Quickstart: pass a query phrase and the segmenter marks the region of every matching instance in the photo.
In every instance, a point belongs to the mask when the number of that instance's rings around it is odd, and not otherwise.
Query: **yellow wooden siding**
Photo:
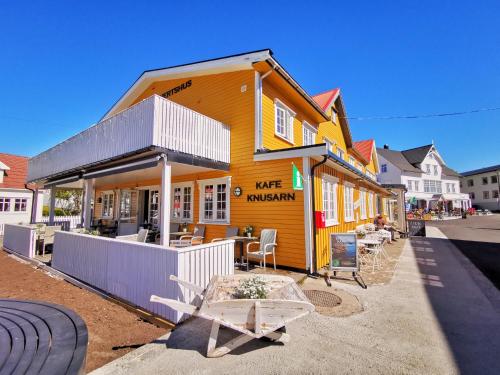
[[[341,128],[338,117],[337,118],[334,124],[332,121],[324,121],[319,124],[319,129],[317,137],[317,143],[323,143],[323,138],[325,137],[338,146],[347,154],[347,149],[345,141],[344,135]],[[331,107],[325,111],[331,117]],[[344,160],[348,160],[346,155],[346,159]]]
[[[373,222],[374,218],[369,215],[368,201],[369,197],[368,193],[372,191],[375,197],[375,192],[369,189],[368,185],[359,182],[343,174],[328,166],[322,165],[315,170],[315,184],[314,188],[315,202],[315,211],[323,211],[322,175],[326,174],[337,177],[339,179],[337,191],[337,203],[339,224],[324,228],[318,228],[316,231],[316,260],[318,269],[323,267],[329,263],[329,257],[330,253],[329,246],[329,235],[332,233],[345,233],[351,230],[355,230],[356,226]],[[359,204],[354,210],[354,221],[350,222],[346,222],[344,218],[344,182],[347,181],[355,185],[354,190],[354,204],[358,201],[360,197],[359,187],[365,188],[367,192],[366,197],[366,209],[367,219],[361,219],[360,216],[361,209]],[[374,213],[376,209],[374,204]]]

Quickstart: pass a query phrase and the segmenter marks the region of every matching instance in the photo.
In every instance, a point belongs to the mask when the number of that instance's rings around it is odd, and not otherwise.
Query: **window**
[[[364,169],[362,164],[358,162],[356,164],[357,169],[359,169],[361,171],[365,170]]]
[[[451,192],[454,193],[456,192],[456,187],[455,185],[457,184],[454,183],[449,184],[451,185]]]
[[[25,212],[27,209],[27,199],[25,198],[15,198],[14,209],[15,212]]]
[[[149,193],[148,212],[148,216],[150,224],[152,224],[154,228],[158,227],[159,221],[159,190],[150,190]]]
[[[442,192],[442,188],[441,181],[429,180],[424,180],[424,192],[433,193],[440,193]]]
[[[177,222],[181,221],[192,222],[193,216],[193,186],[193,182],[189,182],[185,183],[180,183],[172,184],[173,197],[172,208],[172,220]]]
[[[491,183],[494,184],[498,183],[498,177],[495,175],[494,175],[490,177]]]
[[[482,177],[482,185],[487,185],[488,183],[488,178],[486,177]]]
[[[474,183],[473,179],[468,179],[467,182],[467,186],[469,187],[473,187],[474,185]]]
[[[489,191],[483,191],[483,199],[489,199]]]
[[[412,182],[412,180],[408,180],[407,183],[408,192],[409,191],[413,191]]]
[[[344,150],[343,150],[339,147],[337,145],[336,149],[336,153],[339,158],[343,160],[344,158],[344,154],[345,154]]]
[[[317,131],[315,128],[306,122],[303,122],[303,144],[304,146],[309,145],[314,145],[315,143],[315,138]]]
[[[331,119],[333,124],[336,124],[338,116],[338,113],[334,107],[332,105],[331,112]]]
[[[355,166],[356,163],[354,158],[351,156],[349,156],[348,159],[349,164],[352,164],[350,165]]]
[[[200,222],[205,223],[229,223],[229,202],[230,178],[220,178],[222,179],[204,180],[200,181]]]
[[[10,198],[0,198],[0,212],[6,212],[10,211],[10,206],[11,202]]]
[[[323,140],[323,141],[327,146],[328,150],[331,152],[333,152],[333,142],[329,140],[330,139],[324,137]]]
[[[114,198],[114,194],[110,192],[105,192],[107,193],[102,193],[102,217],[105,218],[112,218],[113,216]]]
[[[438,167],[437,165],[433,165],[434,175],[435,176],[439,175],[438,174]]]
[[[430,164],[426,164],[425,166],[426,168],[426,172],[427,174],[431,174],[431,171]]]
[[[368,203],[369,217],[372,218],[374,217],[374,194],[371,192],[369,192],[368,195]]]
[[[338,224],[338,216],[337,197],[337,193],[338,179],[334,177],[329,175],[323,174],[322,178],[323,198],[323,210],[325,213],[326,226],[330,226]]]
[[[469,195],[470,199],[473,200],[475,199],[475,193],[474,192],[470,192]]]
[[[367,170],[366,173],[366,174],[370,179],[375,180],[376,180],[376,176],[371,172]]]
[[[497,190],[493,190],[492,193],[492,198],[497,199],[499,198],[499,191]]]
[[[381,167],[381,173],[387,173],[387,164],[382,164]]]
[[[132,199],[132,195],[130,191],[121,191],[120,194],[120,219],[130,219],[131,217]]]
[[[293,123],[295,115],[291,110],[282,103],[276,99],[275,104],[275,132],[279,137],[283,138],[293,144]]]
[[[362,190],[360,190],[360,218],[363,220],[367,218],[366,205],[366,191]]]
[[[346,182],[345,184],[344,182],[344,211],[345,221],[347,222],[354,221],[354,203],[353,199],[354,187],[353,185]]]
[[[419,190],[419,182],[420,181],[416,180],[414,182],[414,191],[418,192]]]

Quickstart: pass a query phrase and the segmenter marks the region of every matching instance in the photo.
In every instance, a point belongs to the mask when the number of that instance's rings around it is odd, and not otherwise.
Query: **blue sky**
[[[305,1],[228,2],[118,1],[34,1],[30,2],[2,1],[0,8],[0,151],[32,156],[96,122],[143,70],[178,64],[270,47],[280,62],[310,94],[341,86],[348,115],[374,117],[452,112],[500,106],[500,1],[404,1],[315,2]],[[500,163],[500,110],[462,116],[411,120],[383,120],[349,121],[355,139],[375,138],[378,145],[389,144],[392,149],[410,148],[434,142],[448,165],[460,171]]]

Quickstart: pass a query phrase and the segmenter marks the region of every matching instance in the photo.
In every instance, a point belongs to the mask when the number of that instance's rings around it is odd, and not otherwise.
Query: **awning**
[[[55,186],[69,183],[78,181],[81,177],[80,175],[75,175],[73,176],[72,176],[61,179],[50,181],[45,184],[44,183],[44,188],[47,189]]]
[[[161,156],[157,154],[157,156],[150,158],[144,159],[123,164],[111,167],[90,172],[83,174],[83,179],[89,179],[107,176],[142,169],[156,167]]]

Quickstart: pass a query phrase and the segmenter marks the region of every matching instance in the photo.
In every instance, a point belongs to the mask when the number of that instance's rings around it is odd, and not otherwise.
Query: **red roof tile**
[[[329,105],[333,99],[337,96],[340,90],[339,88],[336,88],[331,90],[312,96],[313,100],[321,107],[323,111],[327,110]]]
[[[353,142],[353,148],[355,148],[367,161],[371,161],[372,157],[373,149],[374,145],[374,141],[375,140],[371,139],[369,140],[365,140],[361,141]]]
[[[14,155],[2,153],[0,153],[0,161],[11,169],[4,172],[3,182],[0,183],[0,188],[7,188],[24,189],[27,178],[28,164],[28,157]]]

